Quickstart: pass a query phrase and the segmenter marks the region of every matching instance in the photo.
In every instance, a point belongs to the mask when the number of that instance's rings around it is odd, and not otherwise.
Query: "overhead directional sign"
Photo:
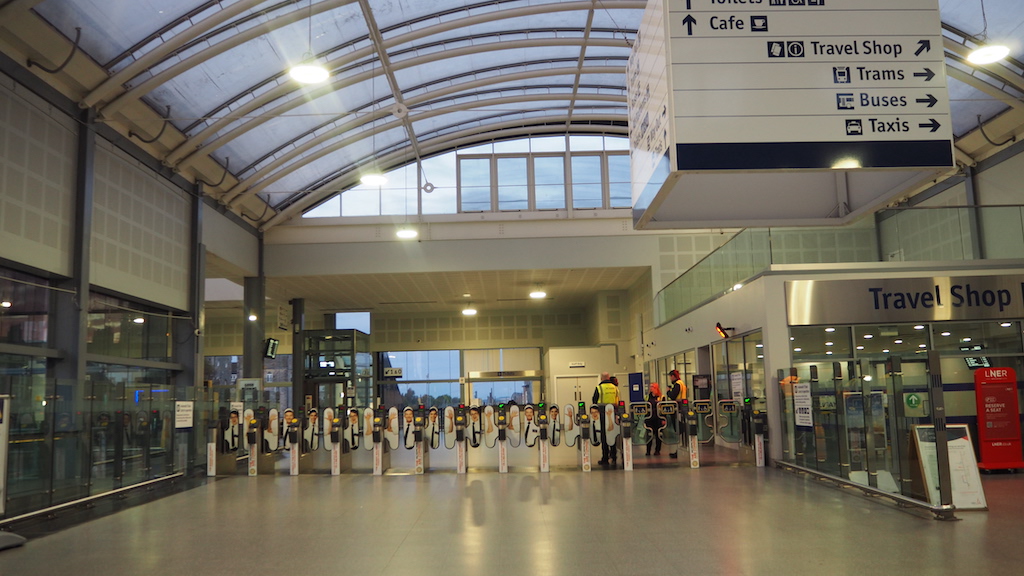
[[[649,0],[628,67],[634,220],[637,228],[846,224],[896,197],[927,185],[954,167],[953,139],[938,0]]]
[[[945,83],[940,19],[937,0],[669,0],[670,36],[678,170],[802,169],[949,166],[954,162],[948,96]]]

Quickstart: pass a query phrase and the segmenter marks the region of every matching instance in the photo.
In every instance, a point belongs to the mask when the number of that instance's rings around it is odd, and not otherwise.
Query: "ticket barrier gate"
[[[275,474],[276,456],[272,451],[266,451],[264,437],[268,416],[268,412],[265,407],[261,407],[256,410],[255,414],[244,423],[245,431],[245,445],[248,452],[247,463],[247,476],[254,476],[261,474]]]
[[[692,403],[691,408],[697,418],[697,424],[696,437],[700,443],[708,443],[713,441],[715,432],[714,429],[714,423],[713,404],[711,400],[697,400]]]
[[[650,404],[646,402],[632,403],[630,407],[631,415],[631,425],[632,446],[645,448],[651,437],[652,431],[646,426],[646,421],[650,414]],[[632,450],[630,450],[631,456],[632,459]]]
[[[632,435],[632,419],[626,413],[626,409],[624,401],[620,401],[615,408],[615,416],[619,423],[620,427],[620,436],[621,440],[620,451],[622,455],[623,469],[629,471],[633,470]]]
[[[676,454],[681,443],[680,424],[678,418],[678,404],[674,401],[664,401],[657,404],[658,415],[665,421],[665,425],[661,428],[660,432],[664,446],[672,454]]]
[[[241,423],[232,424],[227,408],[221,407],[218,419],[207,420],[207,477],[233,475],[238,474],[237,465],[238,451],[243,442],[241,428]],[[114,422],[115,426],[115,448],[124,436],[123,425],[123,416],[117,412]],[[115,477],[119,473],[115,468]]]
[[[699,468],[700,464],[699,449],[698,424],[698,417],[694,410],[689,410],[686,415],[686,421],[687,440],[690,468]]]
[[[508,457],[507,425],[507,420],[506,407],[503,403],[498,405],[496,417],[497,422],[498,458],[498,469],[499,473],[508,473]]]
[[[767,437],[767,414],[759,410],[753,410],[751,419],[754,441],[755,463],[757,467],[764,467],[766,459],[765,457],[766,451],[765,441]]]
[[[579,462],[582,471],[586,472],[590,472],[592,467],[591,460],[591,451],[592,445],[590,441],[591,435],[591,427],[592,423],[586,409],[584,401],[578,404],[577,423],[580,429],[579,448],[580,455]]]
[[[455,415],[455,423],[456,441],[455,445],[456,455],[456,470],[457,474],[467,474],[467,445],[465,430],[467,422],[466,417],[466,407],[460,404],[454,411]]]
[[[536,409],[539,431],[539,436],[538,440],[539,448],[539,472],[546,473],[550,471],[550,442],[548,430],[549,424],[548,416],[546,407],[544,403],[537,403]]]
[[[428,454],[425,448],[424,436],[423,431],[426,420],[426,408],[421,404],[418,408],[414,409],[413,423],[414,429],[414,433],[413,431],[415,456],[414,469],[415,474],[423,474],[429,466],[428,461]]]
[[[387,409],[383,406],[379,406],[374,412],[372,423],[373,459],[373,476],[381,476],[386,469],[390,467],[390,454],[387,444],[384,442],[383,431],[387,418]]]

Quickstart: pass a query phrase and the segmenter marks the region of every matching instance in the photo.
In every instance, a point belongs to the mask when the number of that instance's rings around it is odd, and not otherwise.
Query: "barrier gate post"
[[[699,451],[699,443],[697,431],[698,428],[697,417],[694,411],[689,411],[686,418],[688,438],[690,465],[691,469],[699,468],[700,464]]]

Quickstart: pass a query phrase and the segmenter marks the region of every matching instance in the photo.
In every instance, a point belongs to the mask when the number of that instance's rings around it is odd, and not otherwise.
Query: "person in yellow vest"
[[[668,400],[676,402],[678,406],[677,411],[677,418],[686,412],[683,408],[682,403],[687,397],[687,390],[686,385],[681,376],[678,370],[673,370],[669,372],[670,382],[666,394]],[[677,452],[672,452],[668,455],[672,458],[677,458]],[[674,425],[678,426],[678,420],[674,423],[670,422],[666,424],[670,426]]]
[[[593,404],[608,404],[617,405],[619,401],[619,395],[618,388],[610,374],[604,371],[601,376],[602,380],[595,389],[593,396]],[[602,433],[602,457],[598,464],[603,466],[608,465],[615,465],[617,458],[616,451],[616,447],[609,442],[606,435]],[[593,422],[592,427],[597,427],[602,426],[601,422]],[[605,413],[602,408],[601,413]]]

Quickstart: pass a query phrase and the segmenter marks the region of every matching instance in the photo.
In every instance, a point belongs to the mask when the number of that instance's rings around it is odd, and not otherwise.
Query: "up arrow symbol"
[[[688,35],[692,37],[693,31],[693,27],[697,22],[695,18],[691,15],[687,15],[683,20],[682,23],[686,25],[688,29]]]

